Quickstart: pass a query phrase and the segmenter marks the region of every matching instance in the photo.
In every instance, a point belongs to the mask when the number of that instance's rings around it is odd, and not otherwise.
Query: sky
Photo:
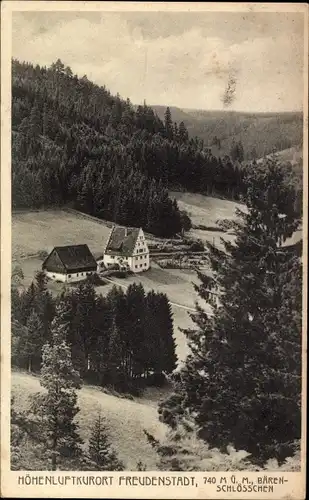
[[[118,93],[124,98],[129,97],[132,103],[139,104],[145,100],[149,105],[160,105],[196,109],[224,109],[224,96],[231,80],[235,81],[233,97],[228,109],[250,112],[287,111],[301,110],[303,105],[303,54],[304,50],[303,13],[181,12],[162,12],[14,12],[12,26],[12,56],[20,60],[48,66],[59,58],[79,76],[86,74],[89,79],[100,85],[104,85],[114,94]]]

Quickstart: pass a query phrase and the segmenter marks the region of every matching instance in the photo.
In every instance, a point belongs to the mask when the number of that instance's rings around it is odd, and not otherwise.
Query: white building
[[[97,263],[86,244],[80,245],[71,245],[54,248],[42,264],[42,270],[45,271],[46,276],[56,281],[67,282],[76,282],[84,280],[89,276],[96,273],[97,269]]]
[[[150,266],[149,251],[147,243],[142,228],[130,228],[113,226],[104,251],[103,262],[107,268],[117,264],[121,267],[125,267],[136,273],[148,270]]]

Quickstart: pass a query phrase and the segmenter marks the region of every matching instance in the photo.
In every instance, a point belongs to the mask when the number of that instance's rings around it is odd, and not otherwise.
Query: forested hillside
[[[245,160],[253,160],[274,152],[302,145],[303,127],[303,117],[301,112],[271,113],[247,113],[231,111],[222,111],[183,109],[171,107],[172,118],[177,121],[183,121],[188,131],[190,136],[199,136],[204,142],[205,146],[211,148],[213,154],[217,156],[230,155],[234,142],[242,142]],[[160,118],[164,116],[165,108],[161,106],[153,106]]]
[[[130,101],[111,95],[109,91],[90,82],[86,76],[79,78],[59,60],[48,68],[12,61],[12,191],[13,207],[20,208],[59,205],[72,202],[80,209],[88,213],[123,224],[141,226],[150,232],[163,236],[169,236],[181,230],[181,216],[176,201],[169,198],[168,187],[181,187],[194,191],[236,197],[241,189],[241,173],[228,157],[220,158],[214,157],[199,138],[190,138],[184,123],[174,124],[168,108],[163,121],[145,104],[135,110]]]

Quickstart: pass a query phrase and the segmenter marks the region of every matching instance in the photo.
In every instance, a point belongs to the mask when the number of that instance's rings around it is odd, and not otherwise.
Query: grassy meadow
[[[156,468],[156,454],[149,444],[143,431],[145,429],[159,439],[163,437],[166,429],[165,424],[159,423],[156,406],[147,402],[126,399],[122,397],[106,394],[97,387],[85,386],[78,393],[78,404],[81,410],[77,418],[80,428],[81,437],[86,441],[89,437],[91,424],[100,412],[105,417],[109,437],[120,459],[125,463],[127,470],[136,470],[136,463],[141,459],[149,470]],[[42,390],[38,377],[23,372],[13,371],[11,383],[14,404],[21,410],[26,411],[30,406],[29,396]]]

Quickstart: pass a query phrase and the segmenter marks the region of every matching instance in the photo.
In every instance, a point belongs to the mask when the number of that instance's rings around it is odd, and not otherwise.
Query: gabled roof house
[[[54,248],[42,264],[42,268],[48,277],[55,280],[65,282],[73,282],[80,281],[97,272],[97,263],[87,244],[82,244],[80,245],[76,245],[58,246]]]
[[[150,265],[148,246],[142,228],[122,227],[113,226],[104,251],[103,260],[105,266],[110,267],[117,264],[121,267],[125,267],[134,272],[140,272],[148,270]]]

